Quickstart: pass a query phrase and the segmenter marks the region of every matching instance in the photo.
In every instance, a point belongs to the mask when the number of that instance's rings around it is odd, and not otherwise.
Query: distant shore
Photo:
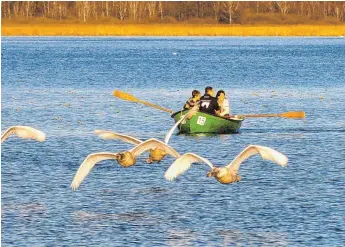
[[[31,23],[2,22],[2,36],[345,36],[345,25],[259,25],[255,26],[247,25],[234,25],[194,24],[108,24],[80,24],[66,23],[62,24],[58,23]]]

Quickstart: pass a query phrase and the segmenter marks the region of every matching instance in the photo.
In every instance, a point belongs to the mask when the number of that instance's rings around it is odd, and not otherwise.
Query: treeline
[[[293,24],[302,23],[309,23],[315,21],[344,22],[345,2],[312,1],[304,2],[275,1],[257,2],[244,2],[230,1],[208,2],[202,1],[188,2],[136,1],[125,2],[109,1],[78,1],[74,2],[68,1],[64,2],[60,1],[3,1],[1,11],[2,20],[18,20],[39,18],[43,18],[49,20],[67,20],[82,22],[106,21],[121,22],[146,23],[168,23],[185,22],[189,23],[212,24],[218,23],[225,24],[276,24],[289,23]]]

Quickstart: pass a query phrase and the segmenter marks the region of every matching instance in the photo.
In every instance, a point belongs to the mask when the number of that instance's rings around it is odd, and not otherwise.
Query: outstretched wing
[[[96,164],[101,161],[111,159],[115,159],[116,161],[116,153],[101,152],[99,153],[94,153],[87,156],[87,157],[80,166],[70,186],[73,190],[77,190],[80,185],[85,178]]]
[[[186,118],[190,119],[198,110],[199,109],[198,104],[191,109],[181,118],[175,124],[169,131],[166,135],[164,141],[167,145],[173,133],[180,123],[186,119]]]
[[[42,142],[44,141],[46,136],[44,132],[28,126],[13,126],[9,128],[8,128],[2,136],[1,138],[1,142],[4,142],[10,135],[14,135],[14,134],[21,138],[26,139],[34,139],[40,142]]]
[[[165,144],[169,144],[168,143],[173,133],[180,123],[185,119],[187,115],[184,115],[181,119],[177,121],[173,127],[172,127],[166,135],[164,141]]]
[[[172,156],[176,158],[180,157],[180,154],[174,149],[161,141],[160,141],[156,139],[152,138],[138,145],[134,148],[130,150],[135,157],[139,155],[148,150],[152,149],[159,148],[163,150]]]
[[[126,135],[117,133],[111,131],[103,130],[96,130],[93,132],[101,138],[106,140],[115,139],[119,139],[125,142],[130,143],[136,145],[137,145],[143,142],[142,141],[131,136]]]
[[[231,163],[226,166],[230,168],[230,169],[237,172],[242,162],[252,156],[256,154],[260,154],[263,159],[266,160],[270,160],[283,167],[287,165],[288,159],[285,155],[271,148],[263,146],[255,145],[250,145],[242,151]]]
[[[173,181],[177,177],[182,174],[190,168],[192,163],[201,163],[201,162],[205,163],[211,167],[212,168],[214,168],[213,164],[207,159],[197,155],[193,153],[187,153],[176,159],[174,163],[169,167],[164,176],[167,180]]]

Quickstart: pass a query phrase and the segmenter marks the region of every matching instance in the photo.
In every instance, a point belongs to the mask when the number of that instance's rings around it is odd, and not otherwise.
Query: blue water
[[[13,125],[29,125],[45,132],[48,138],[43,143],[11,137],[1,145],[1,230],[3,246],[163,246],[345,246],[345,240],[345,38],[122,38],[2,37],[1,60],[1,132]],[[101,162],[84,181],[78,191],[69,190],[69,186],[78,167],[89,153],[104,151],[115,152],[131,148],[131,144],[101,140],[92,133],[96,129],[106,129],[129,134],[142,139],[153,137],[162,139],[173,123],[168,113],[116,99],[111,95],[114,88],[126,91],[142,99],[176,110],[180,109],[194,88],[201,91],[207,85],[226,90],[233,114],[258,113],[278,113],[288,111],[305,111],[308,117],[304,120],[276,118],[266,119],[246,119],[238,135],[198,136],[174,135],[170,143],[179,153],[194,152],[207,158],[217,165],[227,164],[248,144],[271,146],[289,157],[289,167],[283,168],[255,156],[244,162],[240,170],[241,182],[223,186],[213,179],[206,178],[207,166],[197,164],[174,182],[167,182],[162,176],[174,159],[169,156],[159,164],[148,165],[144,161],[147,155],[142,155],[135,166],[125,169],[110,161]]]

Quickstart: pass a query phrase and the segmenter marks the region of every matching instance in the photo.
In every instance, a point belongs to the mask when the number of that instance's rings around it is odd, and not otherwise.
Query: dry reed
[[[37,23],[33,24],[3,23],[1,32],[3,36],[345,36],[345,25],[270,25],[260,26],[238,25],[210,25],[188,24],[99,24],[51,24],[47,23],[41,24]]]

